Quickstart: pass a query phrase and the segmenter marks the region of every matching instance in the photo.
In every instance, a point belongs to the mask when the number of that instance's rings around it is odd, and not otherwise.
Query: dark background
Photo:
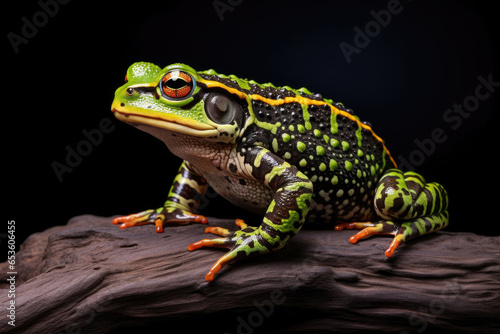
[[[73,1],[51,8],[51,15],[36,14],[43,9],[36,0],[4,4],[3,98],[2,114],[4,198],[2,205],[6,220],[15,220],[18,245],[30,234],[51,226],[65,224],[71,217],[87,213],[105,216],[131,213],[161,206],[180,163],[160,141],[115,119],[110,111],[114,90],[122,84],[128,66],[137,61],[151,61],[163,67],[175,62],[183,62],[199,70],[212,68],[221,73],[297,88],[303,87],[351,107],[361,119],[371,122],[376,133],[383,138],[396,161],[413,157],[414,167],[430,181],[441,182],[449,191],[451,220],[448,230],[493,235],[498,233],[497,128],[495,117],[499,110],[498,92],[485,99],[454,129],[442,118],[448,109],[473,97],[481,76],[500,83],[497,12],[494,1],[400,1],[400,13],[392,15],[389,23],[378,31],[373,30],[369,43],[347,61],[339,46],[343,42],[354,46],[355,26],[363,30],[374,18],[371,13],[387,9],[389,1],[236,1],[219,16],[212,1],[111,1],[103,2]],[[68,146],[75,150],[86,138],[82,131],[94,131],[105,117],[111,119],[111,129],[69,173],[64,173],[60,182],[53,168],[54,161],[65,165]],[[203,213],[210,216],[239,217],[242,213],[219,197],[212,200]],[[9,32],[22,36],[23,24],[37,20],[39,26],[16,53],[9,40]],[[426,142],[436,128],[441,128],[446,139],[424,154],[415,141]]]

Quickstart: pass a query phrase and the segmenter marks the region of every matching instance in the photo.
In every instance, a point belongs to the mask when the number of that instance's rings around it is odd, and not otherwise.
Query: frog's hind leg
[[[447,210],[448,200],[446,192],[442,186],[436,183],[426,183],[422,176],[413,172],[403,172],[392,168],[386,172],[378,184],[375,195],[375,209],[379,217],[383,219],[377,222],[357,222],[340,224],[335,227],[337,231],[344,229],[362,229],[349,240],[353,244],[362,239],[375,234],[389,234],[394,235],[394,239],[385,253],[389,258],[401,242],[407,241],[421,235],[440,230],[448,225],[449,218]]]

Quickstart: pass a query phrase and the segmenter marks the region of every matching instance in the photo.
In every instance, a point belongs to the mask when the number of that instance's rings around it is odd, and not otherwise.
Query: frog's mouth
[[[158,117],[153,117],[142,114],[135,114],[128,111],[120,110],[113,108],[112,111],[117,119],[126,123],[133,125],[146,125],[175,132],[198,137],[212,137],[217,136],[218,132],[217,129],[209,125],[188,119],[184,119],[175,115],[166,114],[160,118]]]

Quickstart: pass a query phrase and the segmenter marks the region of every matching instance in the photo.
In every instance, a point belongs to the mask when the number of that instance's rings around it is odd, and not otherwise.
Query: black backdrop
[[[88,213],[107,216],[130,213],[161,206],[180,162],[156,139],[114,119],[110,107],[115,89],[122,84],[127,67],[135,61],[150,61],[163,66],[182,61],[199,70],[213,68],[218,72],[296,88],[303,87],[351,107],[360,118],[371,122],[375,131],[384,139],[396,161],[421,173],[428,179],[440,182],[448,189],[451,201],[450,231],[466,231],[492,235],[498,232],[497,132],[496,118],[499,108],[500,75],[496,7],[489,1],[316,1],[251,1],[247,0],[99,2],[56,0],[28,1],[4,4],[3,99],[2,113],[4,200],[5,225],[0,234],[2,243],[6,242],[7,221],[16,220],[17,245],[30,234],[54,225],[64,224],[73,216]],[[211,216],[238,217],[243,213],[220,198],[212,198],[204,213]],[[72,150],[79,150],[83,156],[70,158],[71,166],[65,161]]]

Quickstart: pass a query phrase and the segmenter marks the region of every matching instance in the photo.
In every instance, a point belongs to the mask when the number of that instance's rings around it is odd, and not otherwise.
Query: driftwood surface
[[[187,251],[187,244],[207,237],[201,224],[167,227],[163,234],[156,233],[152,224],[121,230],[107,218],[86,215],[73,218],[67,225],[54,227],[28,237],[16,257],[16,327],[9,326],[4,313],[8,304],[6,279],[7,263],[0,264],[3,285],[0,294],[0,333],[110,333],[139,332],[161,333],[174,332],[193,333],[202,330],[206,333],[310,333],[339,332],[432,333],[433,329],[453,333],[500,333],[500,237],[489,237],[466,233],[440,232],[413,240],[399,247],[392,258],[385,258],[384,251],[390,242],[388,237],[371,237],[352,246],[347,240],[356,231],[311,230],[303,229],[282,251],[241,261],[226,267],[209,283],[203,279],[208,270],[225,251],[220,249],[203,249],[192,252]],[[233,221],[209,219],[209,225],[235,229]]]

